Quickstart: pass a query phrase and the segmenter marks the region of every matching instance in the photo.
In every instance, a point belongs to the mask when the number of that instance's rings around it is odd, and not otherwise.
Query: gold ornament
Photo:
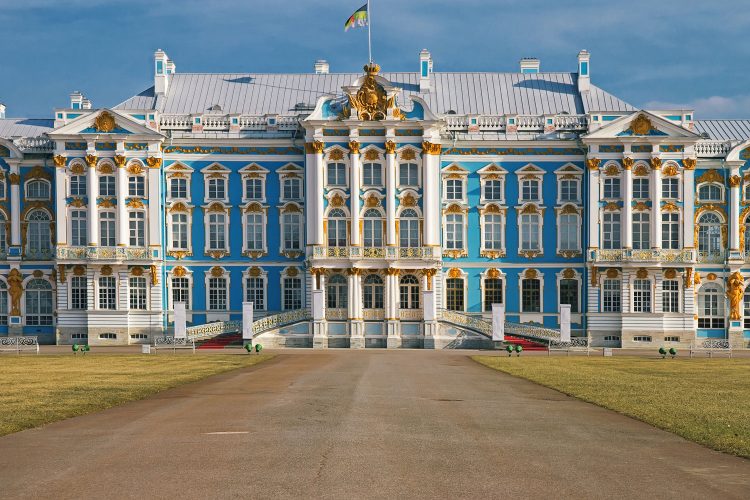
[[[211,277],[216,277],[214,278],[222,277],[224,274],[224,270],[220,267],[215,267],[211,268],[210,273]]]
[[[652,124],[650,120],[646,115],[640,114],[632,121],[628,130],[635,135],[647,135],[653,129]]]
[[[664,277],[668,279],[673,279],[676,277],[677,273],[675,269],[671,268],[664,271]]]
[[[500,277],[500,273],[498,269],[494,268],[490,268],[487,272],[487,277],[491,279],[497,279]]]
[[[696,166],[697,160],[694,158],[686,158],[684,159],[683,160],[683,165],[684,169],[689,170],[694,170]]]
[[[364,81],[356,93],[348,95],[349,102],[348,107],[344,112],[344,116],[350,116],[352,108],[356,109],[360,120],[367,121],[379,121],[387,118],[388,110],[391,109],[393,117],[399,119],[403,119],[404,117],[400,110],[395,106],[395,97],[388,97],[383,87],[377,82],[376,77],[381,68],[375,63],[369,63],[363,67],[366,74]]]
[[[113,131],[116,127],[116,122],[114,117],[110,112],[104,111],[95,119],[94,124],[94,128],[99,132],[108,133]]]
[[[113,269],[112,271],[112,267],[108,265],[104,265],[101,269],[101,275],[105,276],[109,276],[112,275]]]
[[[131,274],[134,276],[139,277],[143,275],[143,268],[139,267],[135,267],[131,269]]]
[[[628,157],[624,157],[622,161],[623,166],[625,170],[631,170],[634,164],[634,162],[633,158]]]
[[[738,320],[742,319],[742,313],[741,308],[743,303],[744,287],[744,280],[740,272],[738,271],[730,275],[727,281],[727,296],[730,302],[730,320]]]
[[[524,278],[529,279],[537,279],[538,277],[538,271],[534,269],[529,269],[524,272]]]
[[[461,273],[460,269],[456,268],[453,268],[449,270],[448,274],[448,278],[452,279],[461,278]]]
[[[188,274],[185,268],[181,266],[176,266],[178,267],[173,268],[172,272],[173,276],[178,277],[184,277]]]
[[[407,161],[416,159],[416,154],[414,150],[415,149],[407,148],[402,151],[401,155],[401,159]]]
[[[662,167],[662,162],[661,158],[655,157],[651,159],[651,168],[654,170],[658,170]]]
[[[84,159],[87,165],[91,168],[97,167],[96,166],[98,160],[97,156],[93,155],[86,155]]]
[[[306,154],[323,154],[325,147],[325,143],[318,141],[314,141],[311,143],[305,143],[305,148]]]
[[[396,150],[396,143],[393,141],[390,140],[386,141],[385,146],[386,154],[395,154]]]
[[[159,284],[158,274],[158,270],[156,266],[151,264],[150,269],[151,281],[151,285],[154,286]]]
[[[57,167],[65,167],[67,160],[68,159],[64,156],[60,155],[55,155],[53,158],[54,165]]]
[[[617,278],[619,273],[617,269],[613,268],[609,268],[606,272],[606,277],[610,279],[615,279]]]
[[[359,154],[360,150],[360,143],[357,141],[353,140],[349,142],[349,149],[351,154]]]
[[[336,161],[343,160],[344,156],[343,150],[336,148],[332,150],[331,150],[329,154],[329,160]]]
[[[588,158],[586,161],[587,165],[590,170],[598,170],[601,162],[601,160],[597,158]]]
[[[636,277],[639,279],[646,279],[648,276],[648,271],[644,268],[640,268],[636,273]]]
[[[113,158],[115,165],[119,168],[121,168],[125,166],[127,161],[126,157],[123,155],[115,155]]]
[[[84,266],[79,265],[75,265],[73,269],[73,274],[76,276],[83,276],[86,274],[86,270]]]
[[[729,183],[730,187],[739,187],[741,183],[741,177],[738,175],[732,175],[729,179]]]
[[[426,141],[425,140],[422,144],[423,153],[431,155],[440,155],[441,151],[441,145],[433,143]]]
[[[7,280],[9,291],[11,298],[11,316],[20,316],[20,303],[23,292],[23,277],[18,269],[12,269],[8,275]]]
[[[575,270],[568,268],[569,269],[565,269],[562,273],[562,277],[565,279],[572,279],[576,276]]]
[[[146,162],[149,168],[160,168],[162,164],[162,159],[157,157],[146,157]]]
[[[66,280],[66,266],[63,264],[59,264],[58,267],[58,274],[60,283],[64,283]]]

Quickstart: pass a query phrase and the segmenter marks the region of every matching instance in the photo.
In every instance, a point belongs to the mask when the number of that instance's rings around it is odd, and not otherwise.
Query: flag
[[[368,4],[366,4],[353,13],[351,17],[346,21],[345,26],[345,31],[348,31],[349,28],[359,27],[363,27],[368,26]]]

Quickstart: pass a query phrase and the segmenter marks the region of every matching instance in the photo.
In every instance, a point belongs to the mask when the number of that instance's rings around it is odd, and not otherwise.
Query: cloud
[[[656,110],[683,109],[694,109],[696,118],[699,119],[747,119],[750,115],[750,95],[739,95],[731,97],[717,96],[712,96],[705,98],[700,98],[680,104],[660,101],[650,101],[645,104],[643,108]]]

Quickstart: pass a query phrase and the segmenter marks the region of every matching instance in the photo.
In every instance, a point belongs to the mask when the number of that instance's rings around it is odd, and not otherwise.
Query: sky
[[[585,47],[591,54],[591,82],[639,108],[649,109],[694,108],[696,118],[750,118],[750,42],[750,10],[746,0],[371,0],[373,56],[385,71],[418,71],[418,52],[425,47],[432,52],[435,71],[517,71],[521,57],[538,57],[543,71],[576,71],[576,54]],[[0,0],[0,102],[6,104],[8,117],[52,117],[53,107],[67,107],[70,93],[78,89],[93,101],[93,107],[110,107],[153,85],[153,51],[164,48],[180,72],[311,72],[316,58],[329,60],[332,72],[358,72],[367,59],[367,31],[360,28],[344,33],[344,22],[365,0]]]

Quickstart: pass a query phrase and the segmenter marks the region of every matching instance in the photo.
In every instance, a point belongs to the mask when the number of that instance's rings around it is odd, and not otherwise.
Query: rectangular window
[[[225,214],[209,214],[208,221],[208,246],[209,250],[224,250],[227,248],[226,241],[226,237]]]
[[[346,186],[346,165],[343,163],[328,163],[327,172],[327,177],[328,185],[333,186]]]
[[[537,279],[524,279],[522,282],[522,297],[521,295],[522,312],[529,313],[541,312],[541,282]]]
[[[73,210],[71,213],[71,244],[74,246],[88,246],[87,233],[87,214],[85,210]]]
[[[177,213],[171,215],[171,248],[177,250],[188,250],[188,214]]]
[[[679,199],[679,178],[663,178],[662,181],[662,198],[667,199]]]
[[[99,179],[99,196],[106,197],[112,197],[116,196],[116,184],[115,177],[111,175],[102,175]]]
[[[579,200],[578,189],[578,180],[565,179],[560,181],[560,200],[563,202],[576,202]]]
[[[503,304],[503,280],[495,278],[494,279],[488,278],[484,280],[484,307],[485,311],[492,311],[492,304]]]
[[[609,313],[621,312],[621,281],[618,279],[605,279],[603,283],[602,292],[602,312]]]
[[[483,191],[484,199],[488,201],[498,201],[502,202],[504,199],[503,185],[503,181],[499,180],[488,180],[484,182],[484,189]]]
[[[537,251],[541,250],[540,231],[540,218],[538,214],[523,214],[520,216],[521,250],[526,251]]]
[[[208,179],[208,199],[213,200],[222,200],[226,199],[226,179],[222,178],[218,178],[214,179]]]
[[[264,249],[263,232],[265,223],[263,214],[255,214],[251,213],[246,215],[246,242],[245,249],[259,251]]]
[[[503,250],[503,228],[504,230],[503,216],[498,214],[489,214],[484,216],[484,250]]]
[[[116,236],[115,232],[116,224],[115,220],[116,216],[114,212],[99,212],[100,238],[100,246],[107,247],[114,247],[116,244]]]
[[[399,185],[404,186],[414,187],[418,186],[418,171],[417,164],[413,163],[401,163],[399,170]]]
[[[297,178],[287,178],[283,180],[283,199],[291,201],[298,201],[302,199],[302,183],[301,179]]]
[[[560,281],[560,304],[567,304],[571,306],[571,313],[579,313],[579,297],[578,290],[579,292],[578,280],[570,279],[564,279]]]
[[[301,238],[302,230],[302,218],[301,214],[296,213],[282,214],[282,227],[283,231],[282,248],[285,250],[289,250],[293,251],[302,249],[302,242]]]
[[[642,249],[640,250],[650,249],[650,214],[647,212],[634,212],[632,216],[633,218],[632,232],[633,238],[633,249]]]
[[[302,282],[300,278],[285,277],[283,281],[283,304],[284,310],[297,310],[302,308]]]
[[[174,199],[187,199],[187,179],[183,178],[171,178],[169,182],[170,182],[169,196]]]
[[[381,164],[377,163],[365,163],[363,166],[363,186],[383,186],[382,172],[382,168]]]
[[[147,310],[147,285],[145,277],[130,277],[129,282],[129,308],[132,310]]]
[[[633,178],[633,198],[636,199],[643,200],[650,199],[651,196],[650,191],[650,182],[649,178]]]
[[[580,249],[579,238],[580,233],[578,221],[579,216],[574,214],[565,214],[560,216],[559,228],[560,234],[560,250],[565,251],[576,251]]]
[[[540,201],[540,182],[537,180],[523,180],[521,184],[521,196],[520,201],[525,202]]]
[[[263,179],[257,178],[245,178],[245,198],[251,200],[264,200]]]
[[[451,179],[446,181],[446,200],[455,200],[459,201],[463,200],[463,184],[464,184],[462,179]]]
[[[620,178],[604,178],[604,190],[603,199],[616,199],[620,198],[621,194],[621,185]]]
[[[603,235],[603,249],[621,249],[621,232],[620,213],[616,212],[605,212],[603,218],[603,223],[602,227]]]
[[[105,276],[98,279],[99,285],[98,295],[99,309],[106,310],[116,310],[116,278],[109,276]]]
[[[71,196],[86,196],[87,192],[86,185],[86,177],[81,175],[73,175],[70,179],[70,192]]]
[[[663,312],[667,313],[675,313],[679,312],[679,281],[675,280],[664,280],[662,283]]]
[[[246,280],[246,302],[252,302],[254,310],[265,310],[265,288],[264,279],[261,277],[248,277]]]
[[[662,213],[662,247],[665,249],[672,249],[676,250],[680,248],[679,238],[680,230],[680,220],[679,213],[674,212],[670,213]]]
[[[145,197],[145,178],[142,176],[130,176],[128,181],[129,191],[129,196],[134,197]]]
[[[130,246],[137,247],[141,247],[145,246],[145,212],[129,212],[129,219],[130,241]]]
[[[85,310],[88,308],[87,299],[87,278],[84,276],[73,276],[71,279],[71,286],[70,290],[71,296],[71,309],[80,310]]]
[[[208,309],[212,311],[223,311],[227,310],[228,302],[228,297],[227,282],[226,278],[213,277],[209,279],[209,305]]]
[[[190,288],[189,279],[186,277],[174,277],[171,279],[173,307],[175,303],[181,302],[185,304],[185,309],[190,310]]]
[[[446,223],[445,227],[446,235],[446,248],[450,250],[460,250],[464,248],[463,236],[464,234],[464,217],[460,214],[450,214],[446,216]]]
[[[450,278],[446,280],[446,309],[454,311],[464,311],[464,280],[461,278]]]
[[[651,289],[651,281],[646,279],[635,279],[633,285],[633,312],[638,313],[651,313],[651,308],[652,296]]]

